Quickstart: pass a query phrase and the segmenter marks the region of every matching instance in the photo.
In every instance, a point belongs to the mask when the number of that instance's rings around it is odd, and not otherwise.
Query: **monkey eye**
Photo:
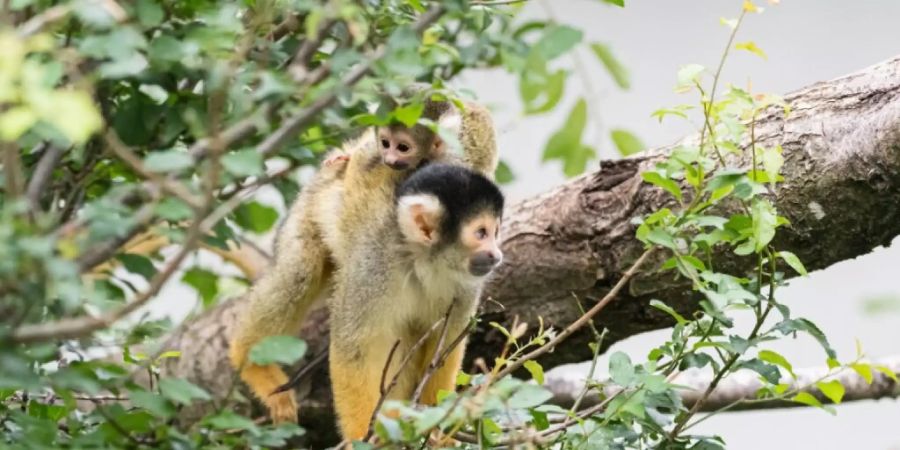
[[[382,138],[381,143],[383,147],[384,148],[388,148],[390,147],[390,143],[387,139],[383,139]]]
[[[487,229],[484,227],[480,227],[475,231],[475,235],[478,240],[482,240],[486,238],[488,234]]]
[[[400,143],[399,145],[398,143],[397,149],[401,152],[405,153],[405,152],[409,151],[410,147],[406,144],[404,143]]]

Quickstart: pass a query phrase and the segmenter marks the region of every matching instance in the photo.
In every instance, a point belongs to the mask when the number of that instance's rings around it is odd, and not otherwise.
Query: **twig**
[[[387,374],[394,357],[396,351],[401,343],[401,340],[397,339],[392,346],[387,357],[386,361],[381,374],[379,385],[379,391],[382,396],[384,396],[388,389],[385,383],[387,379]]]
[[[287,391],[295,387],[314,369],[323,363],[329,354],[327,344],[326,348],[308,363],[303,366],[285,383],[272,392],[273,395],[279,393]]]
[[[644,251],[640,256],[623,275],[613,287],[602,299],[583,315],[568,326],[554,338],[540,347],[522,356],[499,371],[494,378],[499,379],[512,373],[522,367],[526,361],[535,359],[550,351],[576,331],[586,324],[590,323],[592,318],[611,302],[625,285],[636,273],[649,256],[653,253],[654,249],[652,248]]]
[[[54,170],[61,158],[65,150],[60,147],[43,142],[40,145],[44,147],[43,154],[37,164],[26,189],[26,196],[32,211],[38,211],[40,207],[40,199],[45,190],[48,183],[51,179]]]
[[[52,7],[40,14],[34,17],[19,27],[18,35],[23,38],[36,34],[52,24],[61,20],[70,13],[72,9],[70,4],[65,4]]]
[[[18,145],[13,142],[0,143],[0,149],[2,149],[3,170],[4,174],[6,194],[12,199],[18,198],[22,193],[24,186],[24,179]]]
[[[440,336],[433,352],[432,359],[423,376],[416,388],[411,399],[411,403],[417,403],[426,385],[431,378],[438,367],[443,364],[445,358],[441,358],[443,345],[447,335],[448,327],[451,313],[456,302],[450,304],[445,314]]]
[[[313,56],[322,43],[330,28],[336,24],[337,20],[329,18],[322,21],[316,30],[314,36],[307,38],[299,48],[293,58],[284,62],[290,64],[288,68],[288,73],[292,76],[295,81],[299,82],[303,80],[309,72],[308,68]]]

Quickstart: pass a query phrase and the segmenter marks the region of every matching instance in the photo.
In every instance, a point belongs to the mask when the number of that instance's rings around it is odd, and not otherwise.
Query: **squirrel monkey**
[[[354,249],[335,276],[335,290],[330,302],[331,313],[330,370],[336,411],[343,436],[348,439],[361,439],[367,434],[370,420],[381,395],[382,373],[387,370],[385,380],[392,380],[398,372],[397,383],[385,396],[392,399],[410,399],[435,354],[446,351],[450,342],[463,333],[475,311],[485,278],[502,259],[498,241],[504,199],[498,187],[483,175],[462,166],[436,163],[415,171],[396,191],[396,206],[384,214],[367,218],[347,243]],[[427,404],[435,404],[439,390],[453,390],[463,357],[465,342],[452,350],[424,387],[421,400]],[[413,346],[448,311],[446,342],[438,349],[439,335],[430,335],[419,349]],[[400,364],[411,350],[415,352],[401,372]],[[375,200],[382,192],[369,191],[368,196]],[[388,357],[396,344],[395,357]]]
[[[361,222],[369,223],[369,216],[390,214],[394,210],[393,199],[396,186],[418,167],[430,161],[451,161],[466,165],[492,179],[498,160],[493,123],[488,111],[480,105],[467,103],[461,112],[449,102],[426,99],[422,116],[458,133],[463,149],[462,158],[449,152],[445,143],[428,127],[418,124],[409,128],[397,125],[371,128],[329,156],[323,168],[303,190],[295,201],[276,237],[274,263],[249,292],[247,302],[231,340],[229,352],[230,361],[256,397],[263,402],[274,422],[296,421],[298,408],[293,390],[272,394],[289,379],[278,365],[257,365],[247,360],[249,350],[267,336],[295,334],[310,308],[328,293],[335,269],[343,265],[348,253],[358,250],[346,238],[357,234]],[[376,198],[364,194],[371,190],[384,194]]]

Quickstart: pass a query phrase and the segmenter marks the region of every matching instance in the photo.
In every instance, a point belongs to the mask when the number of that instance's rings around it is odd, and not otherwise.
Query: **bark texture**
[[[816,84],[786,96],[792,111],[786,118],[781,108],[773,108],[758,117],[756,132],[758,146],[783,146],[785,183],[778,188],[775,199],[780,213],[790,219],[793,226],[778,233],[777,248],[795,252],[811,271],[870,252],[875,247],[889,244],[900,232],[900,56],[854,74]],[[468,358],[485,357],[489,362],[503,343],[505,338],[486,324],[492,321],[508,323],[516,316],[534,325],[541,316],[545,323],[561,328],[580,316],[573,302],[573,293],[587,308],[605,294],[643,249],[635,237],[631,219],[671,205],[671,197],[641,179],[640,173],[663,159],[671,146],[623,160],[602,162],[601,168],[507,209],[503,233],[505,260],[488,285],[481,324],[470,339]],[[231,390],[235,377],[226,360],[227,339],[241,302],[232,300],[183,325],[164,345],[165,349],[181,349],[183,358],[168,362],[168,372],[191,380],[221,397]],[[672,325],[667,315],[647,305],[651,299],[661,299],[684,315],[697,309],[697,298],[685,282],[649,269],[631,281],[626,290],[598,316],[597,326],[609,328],[606,346],[626,337]],[[301,384],[302,418],[329,421],[330,402],[327,375],[324,363]],[[582,330],[541,361],[547,367],[589,359],[590,332]],[[327,321],[324,311],[316,311],[299,334],[311,344],[310,358],[326,347]],[[750,267],[751,261],[723,253],[718,261],[730,270],[741,271]],[[749,162],[736,157],[729,165],[746,166]]]

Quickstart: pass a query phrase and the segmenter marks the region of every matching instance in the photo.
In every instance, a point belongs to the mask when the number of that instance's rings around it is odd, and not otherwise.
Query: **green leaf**
[[[255,430],[257,427],[252,420],[237,414],[231,411],[226,410],[205,419],[204,422],[214,428],[222,430],[238,429],[241,430]]]
[[[873,365],[872,367],[877,371],[889,378],[895,383],[900,382],[898,379],[898,375],[890,368],[886,366],[882,365]]]
[[[784,163],[784,159],[782,155],[782,149],[780,145],[772,148],[763,149],[760,156],[766,173],[771,186],[774,187]]]
[[[529,360],[524,363],[524,368],[529,371],[529,372],[538,385],[544,385],[544,372],[542,366],[537,362],[533,360]]]
[[[574,176],[582,172],[586,166],[587,161],[595,157],[593,149],[581,143],[581,138],[587,119],[587,106],[584,99],[580,99],[572,109],[563,127],[551,136],[545,148],[542,159],[546,161],[559,158],[564,164],[564,173],[568,176]]]
[[[677,251],[678,247],[674,237],[667,230],[660,228],[654,228],[647,234],[646,239],[650,242]]]
[[[548,61],[560,56],[570,50],[581,41],[583,34],[580,30],[564,25],[558,25],[545,30],[543,35],[540,40],[536,43],[533,50],[538,52]]]
[[[266,365],[275,363],[279,363],[289,365],[294,363],[298,360],[303,357],[307,350],[307,346],[306,342],[295,337],[291,336],[271,336],[266,338],[257,344],[250,350],[249,355],[250,361],[259,365]]]
[[[764,59],[767,59],[767,56],[763,50],[758,47],[755,43],[751,41],[736,43],[735,45],[735,49],[748,51]]]
[[[806,392],[800,392],[791,399],[792,401],[804,404],[815,407],[822,408],[823,406],[821,402],[817,398],[811,394]]]
[[[86,142],[93,134],[99,130],[103,123],[102,119],[90,96],[86,92],[71,90],[58,90],[46,99],[48,103],[41,102],[39,108],[39,116],[49,122],[73,143],[80,144]],[[32,101],[33,106],[38,106]]]
[[[154,27],[160,24],[164,18],[164,12],[157,2],[152,0],[138,0],[136,3],[136,14],[140,24],[146,27]]]
[[[629,74],[625,68],[613,55],[608,46],[596,42],[589,45],[597,58],[599,59],[613,79],[619,87],[626,90],[630,88]]]
[[[657,172],[648,171],[641,174],[643,180],[649,183],[661,188],[675,197],[680,202],[682,202],[682,192],[680,186],[674,181],[664,176]]]
[[[839,380],[832,380],[830,381],[821,381],[816,383],[816,387],[835,404],[840,404],[845,393],[845,389]]]
[[[510,167],[504,161],[500,161],[494,174],[495,180],[498,184],[507,184],[515,180],[515,177]]]
[[[705,69],[702,65],[694,64],[689,64],[680,67],[677,77],[677,85],[678,89],[682,90],[690,88],[694,86],[694,84],[699,82],[699,77]]]
[[[257,176],[263,172],[263,160],[261,155],[256,151],[252,149],[246,149],[231,153],[222,157],[221,162],[226,171],[238,177]]]
[[[134,254],[121,254],[116,257],[124,266],[129,272],[143,276],[146,280],[150,280],[158,272],[150,259],[142,255]]]
[[[874,376],[873,378],[872,366],[866,363],[853,363],[849,366],[865,380],[867,384],[871,384],[873,382]]]
[[[769,383],[775,385],[781,380],[781,374],[776,366],[762,362],[758,359],[752,359],[741,363],[740,367],[752,370],[756,372],[761,376]]]
[[[8,141],[15,141],[32,127],[39,119],[37,115],[31,108],[25,107],[13,107],[6,111],[0,114],[0,139]]]
[[[177,198],[167,197],[156,206],[155,211],[157,215],[166,220],[176,222],[190,218],[193,214],[192,209],[186,204]]]
[[[809,319],[787,319],[775,325],[774,329],[786,335],[798,331],[802,331],[807,333],[815,339],[825,351],[828,357],[832,359],[836,357],[836,353],[829,343],[824,333]]]
[[[602,0],[609,4],[615,5],[621,7],[625,7],[625,5],[624,0]]]
[[[136,390],[129,393],[129,398],[134,406],[144,409],[153,415],[164,419],[168,419],[174,416],[175,412],[175,408],[163,397],[154,393],[142,390]]]
[[[159,386],[161,394],[166,398],[176,403],[184,405],[190,405],[194,399],[205,400],[211,400],[211,396],[203,389],[185,380],[176,378],[164,378],[159,381]]]
[[[396,108],[393,113],[394,118],[409,128],[413,127],[418,121],[424,109],[424,103],[415,103]]]
[[[649,305],[665,312],[674,318],[678,324],[685,324],[689,322],[686,319],[672,308],[661,301],[655,299],[650,301]]]
[[[807,271],[805,267],[797,256],[791,252],[785,251],[778,251],[777,256],[783,260],[793,269],[798,273],[803,276],[807,276]]]
[[[532,418],[532,423],[536,430],[540,431],[549,428],[550,424],[547,412],[539,411],[535,409],[531,409],[529,412]]]
[[[792,366],[788,360],[778,353],[773,351],[767,350],[760,350],[758,354],[758,358],[763,361],[771,363],[779,366],[783,368],[789,372],[792,377],[797,378],[793,371]]]
[[[197,267],[193,267],[186,271],[181,280],[195,289],[201,296],[204,306],[209,306],[218,293],[218,275],[210,271]]]
[[[609,361],[609,374],[613,382],[621,386],[628,386],[635,378],[635,370],[629,357],[625,353],[617,352],[610,356]]]
[[[548,390],[541,386],[533,384],[523,384],[513,393],[507,401],[507,405],[511,408],[519,409],[520,408],[533,408],[546,402],[552,398],[553,394]]]
[[[643,151],[646,147],[636,136],[624,129],[615,129],[611,131],[611,137],[620,154],[626,157]]]
[[[263,233],[271,229],[278,219],[278,212],[274,208],[263,205],[255,201],[251,201],[242,205],[235,210],[234,215],[235,221],[237,225],[246,230],[256,233]]]
[[[144,160],[144,164],[146,169],[152,172],[166,173],[178,171],[194,166],[193,158],[187,152],[176,150],[166,150],[150,153]]]
[[[547,61],[540,52],[530,52],[523,70],[521,70],[519,87],[520,95],[525,105],[525,113],[530,115],[549,111],[557,105],[563,94],[567,72],[561,69],[551,73],[547,70]]]
[[[755,244],[755,252],[761,252],[775,236],[775,232],[777,217],[774,207],[768,201],[761,199],[756,199],[752,205],[751,212],[753,223],[752,232]]]

